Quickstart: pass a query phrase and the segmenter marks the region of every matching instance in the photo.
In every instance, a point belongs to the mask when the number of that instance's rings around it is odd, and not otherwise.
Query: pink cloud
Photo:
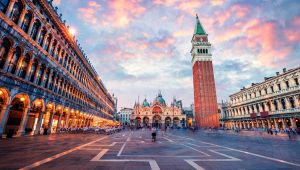
[[[261,63],[262,64],[269,67],[274,67],[279,65],[281,61],[285,59],[290,53],[292,49],[287,43],[279,30],[277,23],[273,22],[261,22],[249,28],[246,32],[247,40],[244,45],[251,46],[259,46],[259,50],[257,58]]]
[[[167,37],[154,43],[154,45],[155,47],[163,49],[168,47],[173,44],[176,40],[174,37]]]
[[[290,42],[295,43],[299,41],[300,39],[300,28],[299,30],[300,24],[300,16],[295,17],[292,21],[292,26],[288,28],[285,31],[284,29],[284,33],[287,38]]]
[[[222,11],[216,12],[215,11],[214,16],[220,25],[223,26],[225,22],[229,20],[231,18],[236,18],[240,19],[245,17],[249,12],[250,11],[249,7],[244,5],[237,4],[232,6],[231,6],[227,9]]]
[[[89,3],[88,1],[88,5],[87,7],[79,8],[78,10],[79,14],[79,18],[80,17],[86,22],[90,24],[95,24],[97,23],[97,19],[96,15],[99,10],[100,10],[101,6],[101,5],[94,1],[90,1]]]
[[[126,27],[133,21],[146,11],[146,8],[143,7],[138,0],[120,0],[118,1],[108,1],[108,8],[109,6],[111,12],[105,15],[104,19],[103,24],[107,25],[111,25],[115,27]]]
[[[225,0],[211,0],[210,3],[214,6],[220,6],[224,4]]]

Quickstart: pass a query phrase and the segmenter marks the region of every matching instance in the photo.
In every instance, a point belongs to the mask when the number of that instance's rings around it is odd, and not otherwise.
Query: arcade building
[[[269,77],[265,77],[263,82],[258,83],[254,83],[248,88],[243,87],[241,90],[231,95],[229,101],[222,104],[221,122],[224,127],[229,128],[251,129],[252,128],[270,128],[279,130],[283,130],[287,128],[291,128],[294,129],[300,133],[300,86],[299,82],[300,78],[300,67],[288,70],[284,68],[282,73],[276,72],[276,75]]]
[[[104,85],[74,36],[70,33],[69,28],[66,24],[61,15],[57,13],[57,8],[52,6],[52,1],[42,0],[0,0],[0,137],[10,133],[15,136],[40,134],[43,129],[47,129],[49,133],[54,133],[61,128],[94,126],[98,126],[102,122],[113,120],[114,105],[113,98],[108,92]]]
[[[136,127],[154,127],[158,128],[175,127],[173,128],[182,127],[186,127],[186,115],[183,113],[182,104],[181,100],[177,101],[178,100],[174,99],[170,106],[167,105],[161,93],[159,92],[157,96],[155,98],[152,103],[149,103],[145,97],[144,101],[140,104],[139,102],[134,104],[133,113],[132,113],[130,118],[131,122],[131,126],[132,125]]]

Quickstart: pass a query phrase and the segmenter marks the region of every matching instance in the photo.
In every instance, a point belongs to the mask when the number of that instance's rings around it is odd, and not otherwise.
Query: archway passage
[[[179,123],[180,125],[180,121],[178,117],[174,117],[176,118],[173,118],[173,125],[175,128],[180,126]]]
[[[11,107],[9,111],[4,133],[7,134],[8,134],[9,137],[12,137],[12,135],[16,135],[18,130],[20,129],[20,124],[21,126],[22,119],[25,113],[25,99],[24,97],[16,98],[18,97],[14,98],[12,102],[11,103]]]
[[[136,127],[139,128],[141,127],[141,124],[142,122],[140,117],[136,117],[135,124],[136,122]]]
[[[148,127],[149,125],[149,118],[148,117],[144,117],[143,119],[143,123],[144,127]]]
[[[152,127],[159,128],[161,128],[161,117],[159,115],[155,115],[153,118],[152,125]]]
[[[155,106],[152,110],[153,115],[154,114],[158,114],[162,113],[162,109],[158,106]]]
[[[170,117],[166,117],[165,120],[165,125],[166,127],[170,127],[171,125],[171,118]]]

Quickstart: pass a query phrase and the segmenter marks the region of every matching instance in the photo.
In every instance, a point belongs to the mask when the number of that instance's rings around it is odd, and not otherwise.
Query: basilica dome
[[[156,97],[153,103],[159,103],[161,105],[165,106],[166,104],[166,103],[163,97],[162,98],[162,94],[159,92],[158,96]]]

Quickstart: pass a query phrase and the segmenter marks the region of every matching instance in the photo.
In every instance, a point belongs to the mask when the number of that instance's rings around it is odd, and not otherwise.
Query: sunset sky
[[[265,76],[271,76],[285,67],[289,69],[300,66],[300,1],[296,0],[292,1],[284,0],[271,1],[265,0],[260,1],[252,0],[239,1],[209,0],[152,0],[119,0],[112,0],[108,1],[100,0],[53,0],[67,24],[76,29],[76,37],[93,64],[110,93],[114,93],[119,99],[118,107],[132,107],[140,95],[140,101],[146,97],[152,102],[159,89],[169,105],[174,95],[178,99],[183,100],[183,106],[189,106],[193,101],[192,67],[190,51],[196,13],[209,36],[209,40],[213,47],[213,60],[217,92],[218,101],[226,100],[230,94],[238,91],[244,86],[248,86],[253,82],[261,82]]]

